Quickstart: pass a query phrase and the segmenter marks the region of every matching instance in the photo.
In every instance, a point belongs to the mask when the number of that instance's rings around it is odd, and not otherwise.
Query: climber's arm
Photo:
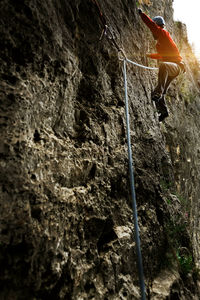
[[[153,35],[158,35],[160,31],[160,29],[158,25],[148,16],[144,13],[143,13],[141,9],[138,9],[138,12],[142,20],[145,24],[151,31]]]

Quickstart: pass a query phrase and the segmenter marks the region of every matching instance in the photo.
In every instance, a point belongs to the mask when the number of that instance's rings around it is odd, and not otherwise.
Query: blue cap
[[[165,25],[165,21],[164,21],[163,17],[159,16],[156,16],[152,19],[157,25],[161,26]]]

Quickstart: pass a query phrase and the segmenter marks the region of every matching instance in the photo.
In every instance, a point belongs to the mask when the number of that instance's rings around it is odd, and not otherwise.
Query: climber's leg
[[[155,101],[159,101],[163,94],[165,94],[172,80],[178,76],[181,71],[181,70],[180,66],[175,63],[169,62],[162,62],[161,64],[160,62],[158,77],[158,83],[156,87],[152,93],[152,100]]]

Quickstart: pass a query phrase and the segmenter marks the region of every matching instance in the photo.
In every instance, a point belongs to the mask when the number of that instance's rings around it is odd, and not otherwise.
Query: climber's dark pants
[[[158,83],[152,94],[158,94],[162,95],[166,94],[166,93],[171,82],[182,72],[182,68],[177,64],[172,62],[161,62],[159,68],[158,79]]]

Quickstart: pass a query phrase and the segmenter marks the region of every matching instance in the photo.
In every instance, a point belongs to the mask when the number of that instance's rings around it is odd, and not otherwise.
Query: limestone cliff
[[[122,65],[115,48],[107,37],[99,41],[102,28],[97,9],[91,0],[43,0],[1,0],[0,5],[0,43],[0,69],[1,83],[0,92],[1,132],[0,155],[1,208],[0,245],[0,299],[15,300],[71,299],[75,300],[96,299],[139,299],[139,293],[132,214],[129,187]],[[131,131],[141,242],[146,286],[148,299],[199,299],[199,285],[200,237],[199,199],[200,191],[200,120],[199,116],[200,98],[197,82],[198,78],[197,62],[187,42],[186,30],[183,24],[173,22],[172,0],[151,1],[140,1],[142,7],[150,16],[163,15],[173,36],[176,40],[187,65],[187,73],[179,77],[171,86],[167,100],[171,115],[163,124],[159,123],[155,108],[150,98],[151,90],[155,84],[157,75],[155,71],[148,71],[128,65],[128,84],[130,104]],[[145,54],[153,45],[152,37],[139,18],[137,12],[137,0],[104,0],[99,2],[117,43],[125,50],[128,58],[143,64],[154,64],[145,58]]]

